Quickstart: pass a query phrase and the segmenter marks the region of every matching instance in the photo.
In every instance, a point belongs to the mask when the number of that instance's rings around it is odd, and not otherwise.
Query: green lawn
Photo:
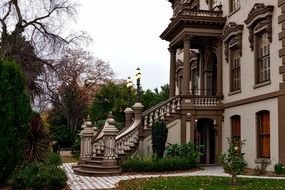
[[[75,157],[71,156],[61,156],[61,159],[63,163],[75,163],[79,161],[79,159]]]
[[[226,190],[230,189],[237,190],[241,189],[252,190],[278,190],[285,189],[285,180],[277,180],[257,179],[239,178],[239,185],[235,187],[231,187],[230,182],[230,178],[224,177],[209,177],[204,176],[200,177],[172,177],[166,178],[162,177],[158,178],[140,179],[129,180],[120,182],[119,185],[118,190],[132,190],[136,189],[137,190],[157,190],[161,189],[162,190]]]

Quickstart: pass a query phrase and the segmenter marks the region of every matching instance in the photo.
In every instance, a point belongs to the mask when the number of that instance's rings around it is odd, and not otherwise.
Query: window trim
[[[241,9],[241,7],[240,0],[236,0],[239,2],[239,6],[237,7],[235,8],[237,9],[233,9],[233,1],[235,0],[230,0],[228,1],[229,3],[229,13],[228,17],[230,17],[231,16],[239,10]]]

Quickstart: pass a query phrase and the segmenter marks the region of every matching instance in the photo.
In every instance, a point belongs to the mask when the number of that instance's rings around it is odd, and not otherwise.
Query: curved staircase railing
[[[163,120],[175,113],[179,112],[181,108],[181,98],[180,96],[176,96],[167,100],[142,113],[143,123],[143,128],[146,129],[150,128],[153,124],[155,122],[159,120]]]

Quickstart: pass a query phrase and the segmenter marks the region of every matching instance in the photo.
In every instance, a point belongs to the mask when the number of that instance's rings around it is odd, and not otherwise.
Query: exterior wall
[[[167,139],[166,146],[169,144],[181,144],[181,119],[176,119],[178,120],[175,120],[169,124],[167,125],[168,131],[168,135]],[[146,155],[151,155],[152,153],[152,139],[151,135],[149,136],[143,140],[143,154]]]
[[[231,137],[231,122],[230,117],[236,115],[240,115],[241,121],[241,138],[246,139],[245,146],[242,151],[245,153],[245,158],[248,164],[248,167],[252,168],[256,167],[255,159],[257,159],[257,136],[256,119],[255,115],[258,111],[265,110],[270,111],[270,148],[271,154],[270,158],[271,162],[267,169],[270,170],[274,170],[274,165],[279,162],[278,157],[279,156],[278,151],[278,98],[267,100],[250,104],[235,107],[226,109],[224,113],[224,117],[225,117],[223,126],[222,131],[222,139],[223,137],[222,144],[223,144],[222,149],[225,152],[228,148],[227,141],[227,137]]]
[[[241,8],[231,15],[227,17],[227,21],[226,26],[230,22],[235,22],[238,24],[243,24],[244,26],[242,37],[242,46],[241,67],[241,93],[236,94],[228,96],[228,94],[230,91],[230,63],[225,62],[225,56],[223,53],[223,83],[224,99],[224,103],[227,103],[259,95],[268,93],[279,90],[279,84],[282,80],[282,76],[279,73],[279,68],[282,64],[282,61],[278,54],[278,51],[282,45],[278,38],[278,34],[281,30],[281,27],[278,23],[278,17],[281,13],[281,12],[277,5],[277,1],[267,0],[261,0],[257,3],[263,3],[266,5],[274,5],[274,8],[272,20],[272,42],[270,45],[270,70],[271,84],[261,87],[253,89],[254,84],[255,86],[254,67],[254,52],[250,49],[248,37],[249,37],[249,31],[245,25],[244,21],[247,17],[249,12],[257,1],[249,1],[241,0]],[[225,14],[228,14],[229,9],[228,0],[225,0],[223,4],[223,10]]]

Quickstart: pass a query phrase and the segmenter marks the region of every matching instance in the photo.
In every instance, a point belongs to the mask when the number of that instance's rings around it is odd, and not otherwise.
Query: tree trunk
[[[237,175],[232,175],[231,182],[232,186],[236,186],[237,184]]]

